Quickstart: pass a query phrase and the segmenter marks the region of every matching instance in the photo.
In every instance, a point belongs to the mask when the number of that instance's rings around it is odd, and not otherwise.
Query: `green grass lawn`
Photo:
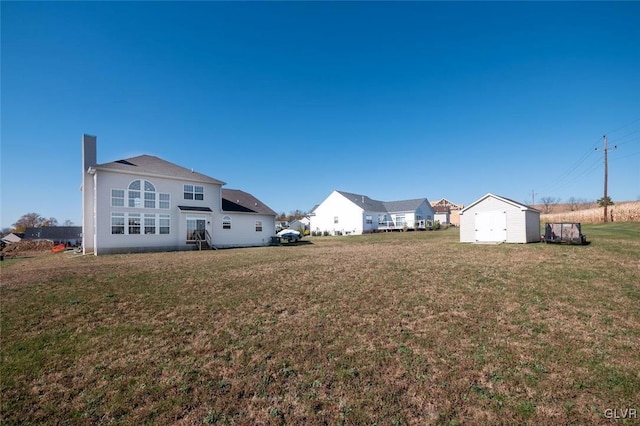
[[[7,424],[354,424],[593,424],[608,422],[606,410],[640,409],[640,223],[618,223],[583,226],[591,246],[459,244],[458,230],[309,238],[305,245],[212,251],[102,256],[48,255],[2,263],[1,306],[0,422]],[[618,424],[637,424],[640,419],[617,419]]]

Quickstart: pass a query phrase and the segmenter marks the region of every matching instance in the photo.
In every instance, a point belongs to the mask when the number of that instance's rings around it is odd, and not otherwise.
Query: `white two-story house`
[[[82,143],[82,197],[83,211],[82,240],[83,252],[96,254],[185,250],[204,247],[217,248],[268,245],[275,234],[275,212],[261,201],[244,191],[223,189],[224,182],[153,156],[145,155],[101,164],[97,164],[97,142],[95,136],[84,135]]]
[[[334,190],[323,202],[313,209],[311,216],[310,230],[314,232],[327,233],[335,235],[359,234],[373,232],[395,230],[419,230],[429,228],[433,223],[434,212],[427,198],[386,202],[375,200],[363,195]]]

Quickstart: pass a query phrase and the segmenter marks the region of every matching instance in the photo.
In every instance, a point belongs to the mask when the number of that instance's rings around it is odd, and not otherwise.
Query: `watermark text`
[[[638,419],[638,413],[637,409],[633,408],[609,408],[604,410],[604,417],[608,419]]]

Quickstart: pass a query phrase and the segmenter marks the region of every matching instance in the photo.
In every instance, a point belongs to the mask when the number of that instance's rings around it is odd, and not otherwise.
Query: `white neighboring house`
[[[310,218],[308,217],[302,217],[302,218],[291,221],[288,225],[288,229],[298,230],[302,229],[302,231],[307,230],[309,230],[310,222]]]
[[[82,144],[83,176],[82,192],[83,208],[82,240],[84,253],[100,254],[155,251],[191,250],[198,246],[219,248],[268,245],[275,234],[275,212],[254,197],[243,191],[222,189],[224,182],[166,161],[154,156],[144,155],[102,164],[97,163],[96,137],[84,135]]]
[[[6,244],[16,243],[22,241],[23,238],[24,240],[24,233],[13,233],[13,232],[8,234],[1,238],[1,241],[5,243]]]
[[[460,242],[497,243],[501,242],[514,243],[522,243],[539,242],[541,234],[540,227],[540,211],[528,206],[507,198],[489,193],[460,210]]]
[[[435,212],[434,217],[434,221],[438,221],[442,225],[446,225],[450,224],[450,217],[451,213],[449,207],[440,206],[436,206],[434,207],[433,207]]]
[[[433,222],[434,212],[427,198],[387,202],[374,200],[364,195],[334,190],[329,196],[312,211],[310,218],[310,228],[312,232],[327,232],[333,235],[339,235],[358,234],[381,231],[413,229],[426,229],[432,226]]]

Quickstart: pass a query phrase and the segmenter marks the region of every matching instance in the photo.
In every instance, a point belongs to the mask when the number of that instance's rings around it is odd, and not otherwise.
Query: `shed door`
[[[475,240],[479,242],[503,242],[507,240],[507,228],[506,211],[501,211],[478,212],[475,213]]]

